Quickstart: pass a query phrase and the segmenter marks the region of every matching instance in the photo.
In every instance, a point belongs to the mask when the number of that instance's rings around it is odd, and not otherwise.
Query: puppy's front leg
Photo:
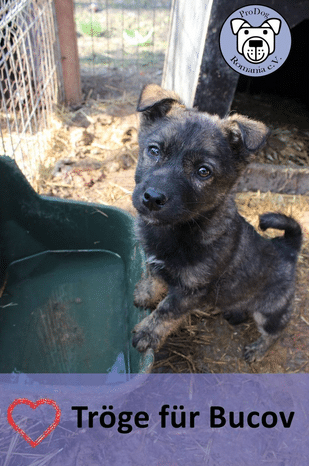
[[[168,294],[159,304],[155,311],[154,311],[134,327],[133,332],[133,346],[142,352],[146,351],[149,347],[156,351],[162,345],[170,333],[171,333],[177,329],[185,318],[188,311],[194,307],[194,299],[182,295],[175,290],[171,290]]]
[[[151,310],[155,309],[162,299],[167,295],[168,289],[167,285],[160,277],[154,276],[149,272],[137,283],[135,288],[134,295],[134,306],[138,307]]]

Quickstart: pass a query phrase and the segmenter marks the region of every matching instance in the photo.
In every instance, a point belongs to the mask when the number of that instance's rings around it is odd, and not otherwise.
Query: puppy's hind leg
[[[242,311],[226,311],[222,313],[224,318],[230,325],[238,325],[248,320],[248,314]]]
[[[264,358],[265,354],[275,341],[279,338],[280,334],[272,335],[267,334],[266,332],[262,331],[261,337],[250,345],[245,346],[244,357],[247,363],[260,361]]]
[[[263,314],[259,312],[254,312],[253,317],[261,334],[260,339],[245,347],[244,357],[247,362],[261,361],[270,347],[274,344],[277,339],[281,336],[281,332],[288,322],[292,311],[291,307],[282,311],[278,316],[278,313],[273,313],[269,315]]]

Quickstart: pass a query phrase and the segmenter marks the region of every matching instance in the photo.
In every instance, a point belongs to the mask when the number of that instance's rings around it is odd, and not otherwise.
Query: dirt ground
[[[154,372],[236,372],[259,373],[278,372],[282,373],[309,372],[309,196],[249,192],[237,194],[236,199],[240,213],[257,228],[259,214],[268,211],[280,211],[293,216],[302,224],[304,232],[304,243],[299,260],[294,315],[282,337],[273,347],[261,363],[246,364],[242,358],[243,346],[257,337],[257,332],[252,321],[232,328],[216,311],[191,315],[184,326],[176,334],[171,336],[156,357]],[[134,112],[138,95],[125,92],[120,96],[104,82],[105,98],[98,100],[87,99],[82,107],[71,112],[59,112],[55,122],[56,129],[45,165],[41,167],[38,185],[40,194],[116,206],[135,214],[131,200],[134,184],[134,174],[138,153],[137,135],[138,115]],[[274,97],[270,100],[269,96],[254,98],[245,94],[235,96],[233,110],[265,121],[273,131],[266,147],[256,155],[255,161],[297,167],[309,167],[309,114],[299,103]],[[87,94],[89,82],[85,82]],[[267,232],[268,236],[279,232]]]

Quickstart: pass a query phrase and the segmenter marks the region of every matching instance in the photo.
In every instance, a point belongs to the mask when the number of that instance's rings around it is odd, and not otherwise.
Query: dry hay
[[[236,93],[234,97],[233,106],[233,110],[243,114],[248,115],[252,118],[263,121],[271,129],[271,134],[265,147],[258,152],[257,158],[259,162],[275,165],[284,165],[293,167],[297,166],[308,167],[309,163],[309,129],[308,121],[309,115],[307,107],[300,102],[293,99],[285,98],[269,94],[261,94],[253,96],[245,93]]]
[[[131,169],[129,178],[131,179],[132,168],[136,166],[138,152],[137,137],[138,118],[134,111],[137,101],[130,95],[124,95],[121,99],[115,100],[93,101],[88,99],[86,105],[76,111],[70,111],[60,110],[56,116],[57,126],[52,142],[46,156],[44,164],[40,165],[38,193],[47,195],[112,205],[124,197],[130,199],[132,192],[132,186],[127,187],[117,183],[114,178],[117,174]]]

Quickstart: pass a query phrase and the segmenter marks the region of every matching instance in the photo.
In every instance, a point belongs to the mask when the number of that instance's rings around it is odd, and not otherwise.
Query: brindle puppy
[[[245,348],[245,359],[250,362],[261,359],[270,346],[278,337],[290,318],[293,304],[295,267],[301,244],[301,228],[294,219],[278,213],[267,213],[260,217],[260,229],[274,228],[285,231],[284,236],[268,240],[262,237],[239,215],[234,202],[232,188],[249,161],[249,156],[264,144],[268,131],[264,124],[236,114],[224,119],[185,108],[174,93],[168,92],[156,85],[148,85],[142,91],[137,109],[142,112],[139,139],[140,152],[135,177],[136,185],[133,195],[133,203],[138,212],[137,223],[137,232],[148,259],[149,274],[137,285],[135,293],[135,306],[156,309],[134,328],[133,345],[140,351],[159,348],[170,333],[177,328],[190,311],[211,305],[220,308],[225,318],[232,324],[240,323],[250,314],[255,321],[261,334],[258,340]]]

